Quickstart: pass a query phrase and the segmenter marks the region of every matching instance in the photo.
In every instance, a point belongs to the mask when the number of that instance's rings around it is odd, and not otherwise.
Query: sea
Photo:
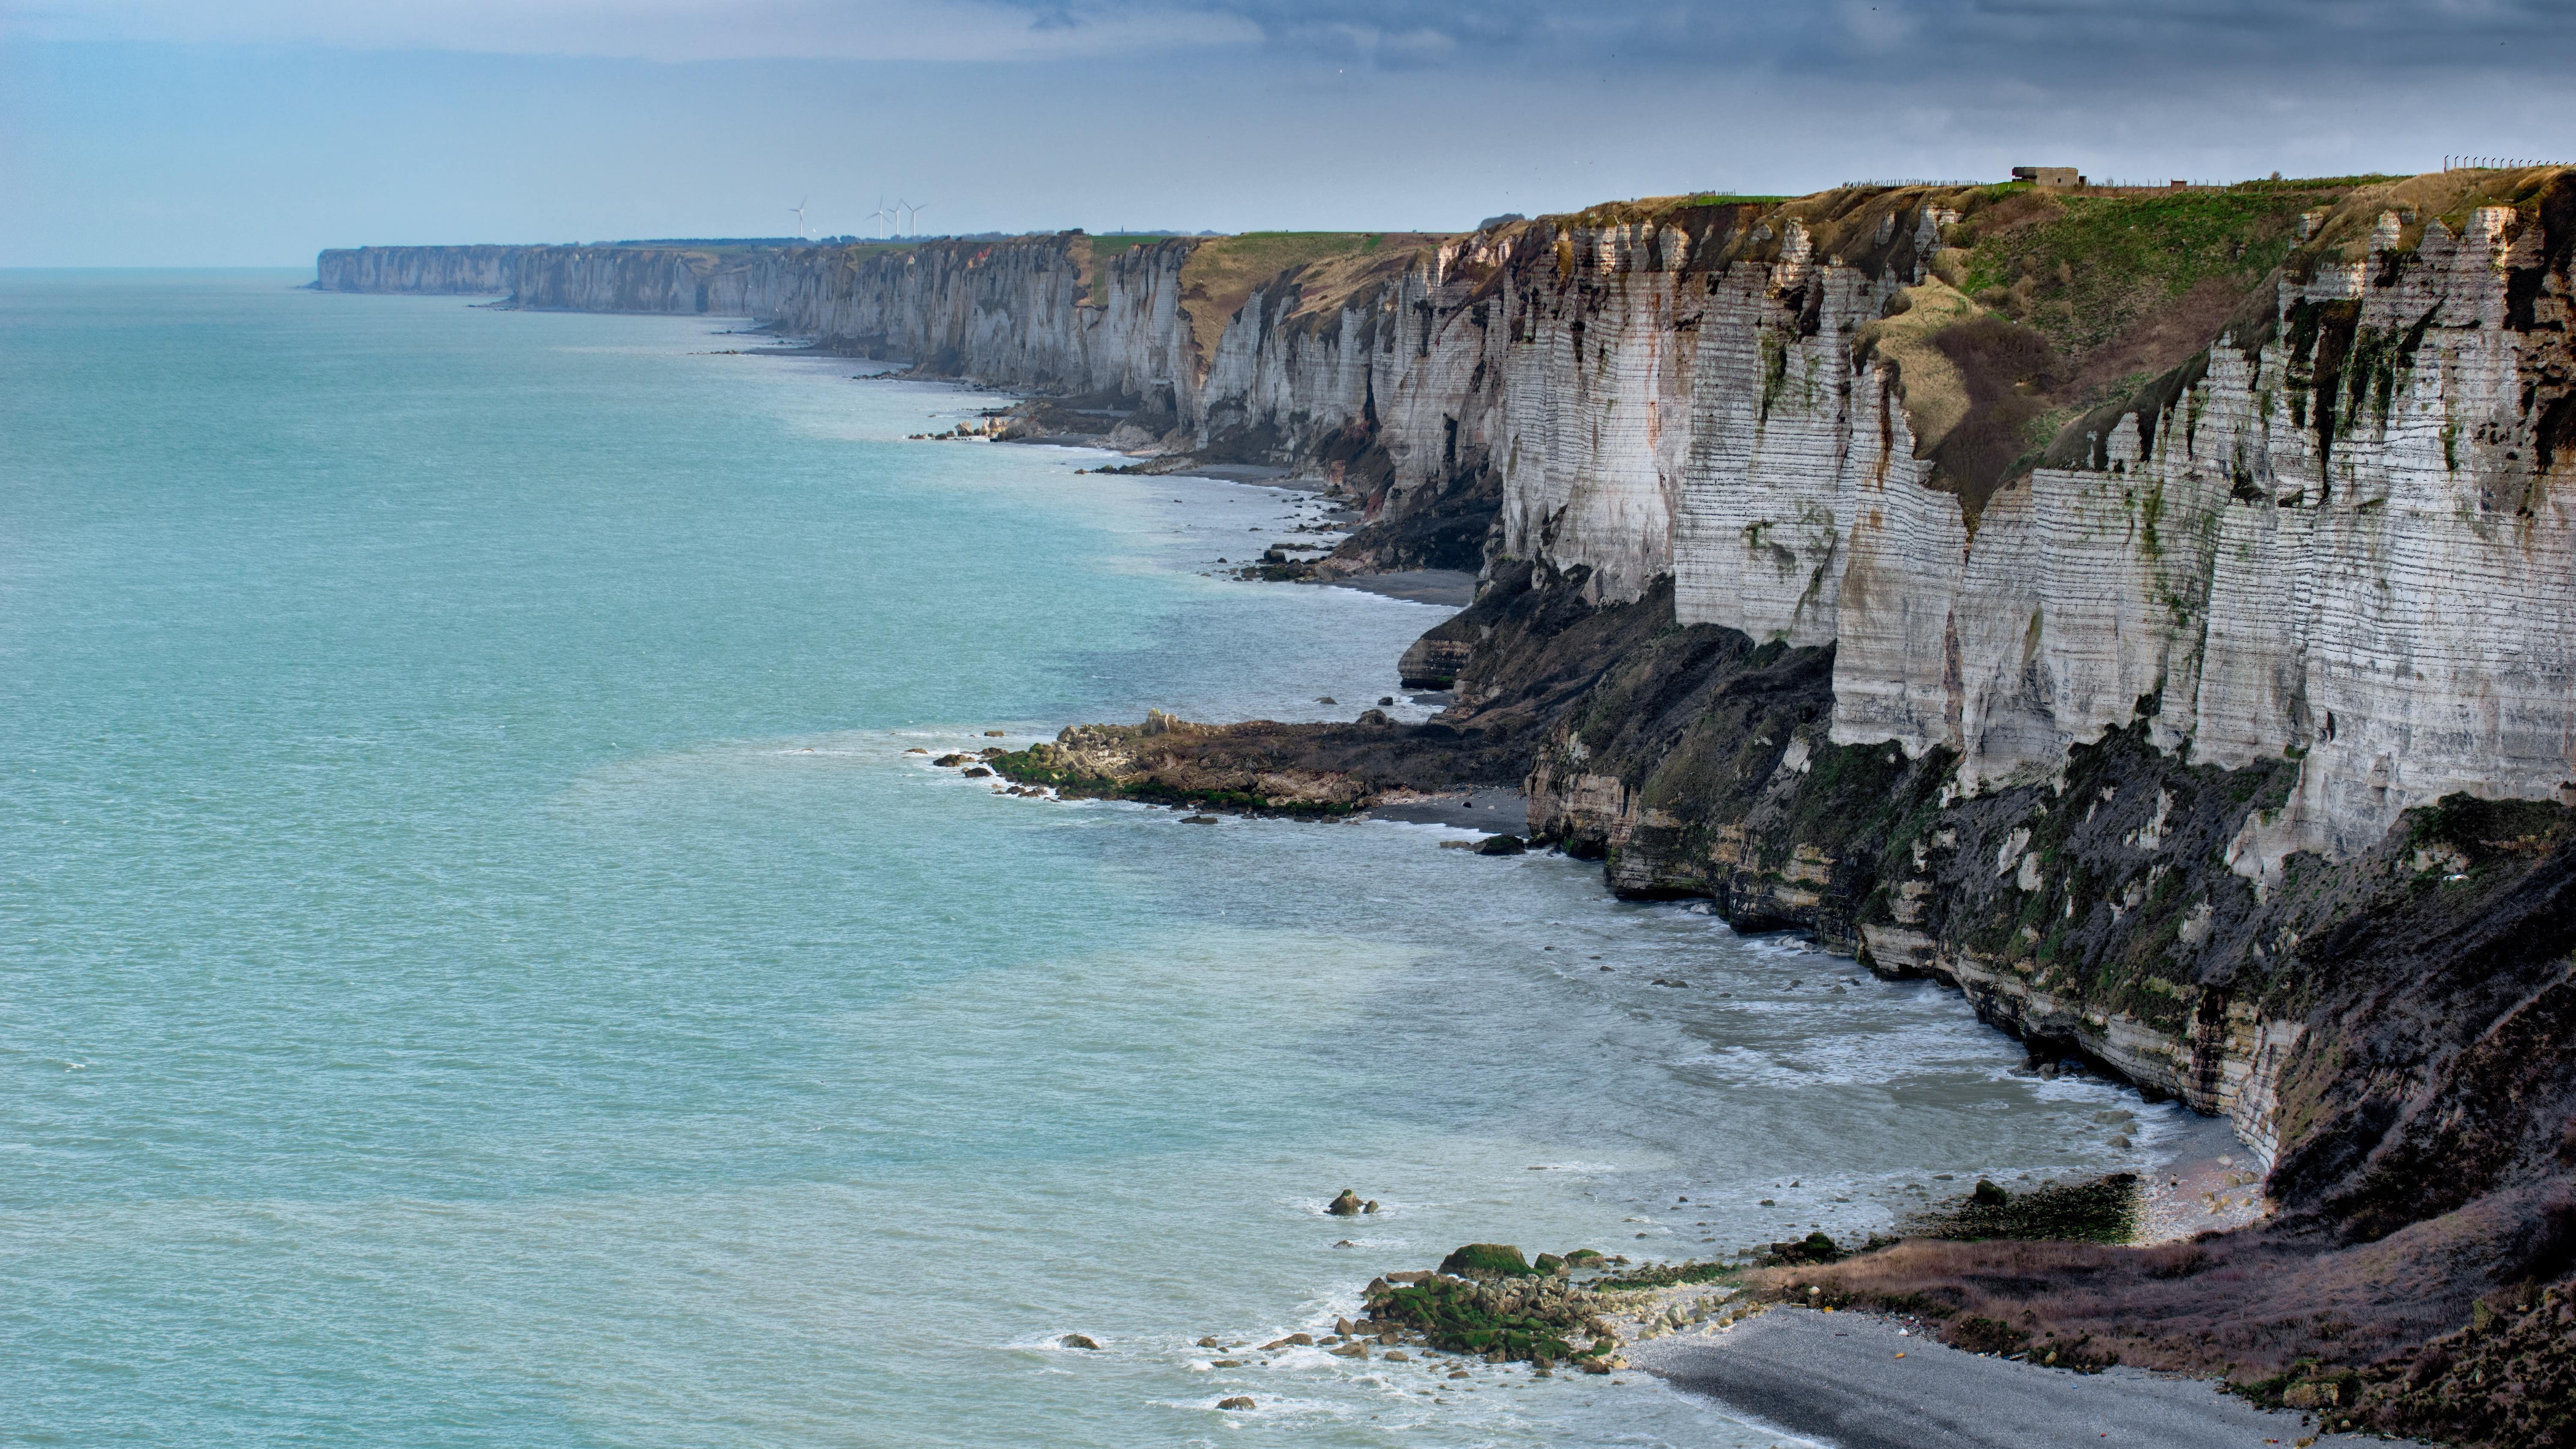
[[[1803,1441],[1655,1380],[1258,1349],[1356,1312],[1364,1283],[1473,1241],[1677,1262],[1822,1230],[1850,1240],[1982,1175],[2011,1183],[2150,1165],[2198,1121],[2095,1080],[2018,1074],[2024,1051],[1936,984],[1884,982],[1791,936],[1744,937],[1689,903],[1619,903],[1587,862],[1440,849],[1475,832],[1425,824],[1262,821],[1000,795],[929,758],[1163,709],[1197,720],[1346,718],[1390,695],[1415,720],[1395,660],[1445,609],[1344,588],[1242,582],[1227,569],[1321,515],[1291,486],[1088,472],[1118,458],[1069,448],[911,440],[1009,401],[843,359],[774,358],[734,320],[497,311],[459,299],[315,294],[294,272],[0,272],[0,1444],[465,1446],[1762,1446]],[[1354,1220],[1323,1211],[1347,1187],[1381,1208]]]

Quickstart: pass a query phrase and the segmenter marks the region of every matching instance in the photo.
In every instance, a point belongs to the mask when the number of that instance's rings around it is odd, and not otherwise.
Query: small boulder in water
[[[1062,1336],[1059,1341],[1063,1347],[1089,1351],[1100,1351],[1100,1346],[1097,1341],[1086,1335],[1075,1333],[1071,1333]]]
[[[943,768],[953,768],[968,763],[973,757],[960,753],[950,753],[936,758],[932,762],[935,766]]]
[[[1363,1204],[1354,1191],[1346,1188],[1328,1204],[1326,1210],[1329,1214],[1339,1216],[1358,1216],[1363,1210]]]
[[[1487,838],[1476,846],[1476,853],[1488,856],[1516,855],[1526,853],[1528,844],[1520,837],[1510,834],[1499,834]]]
[[[971,779],[993,777],[994,771],[979,765],[963,770],[963,777]]]
[[[1216,1407],[1221,1410],[1235,1411],[1255,1409],[1256,1403],[1251,1396],[1232,1396],[1218,1401]]]
[[[1394,697],[1390,695],[1388,696],[1382,696],[1378,702],[1379,706],[1393,706],[1396,702]]]

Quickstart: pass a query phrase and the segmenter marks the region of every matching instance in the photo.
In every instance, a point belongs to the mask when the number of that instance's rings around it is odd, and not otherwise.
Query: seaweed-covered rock
[[[1530,1276],[1536,1273],[1517,1246],[1485,1243],[1465,1245],[1447,1255],[1439,1266],[1438,1273],[1463,1276]]]
[[[1771,1258],[1782,1264],[1829,1264],[1845,1256],[1833,1239],[1823,1231],[1815,1231],[1802,1240],[1790,1242],[1776,1242],[1769,1245]]]
[[[2140,1196],[2139,1181],[2134,1174],[2120,1173],[2085,1182],[2047,1185],[2013,1194],[1984,1179],[1956,1208],[1907,1227],[1912,1235],[1966,1241],[1997,1238],[2074,1241],[2114,1244],[2127,1242],[2135,1231]]]
[[[1541,1278],[1524,1266],[1517,1274],[1501,1268],[1470,1277],[1450,1276],[1445,1272],[1368,1294],[1370,1321],[1386,1329],[1411,1330],[1436,1349],[1484,1355],[1491,1362],[1518,1360],[1542,1363],[1599,1356],[1618,1346],[1601,1319],[1602,1309],[1612,1306],[1596,1294],[1557,1278]],[[1503,1264],[1520,1262],[1519,1249],[1480,1243],[1450,1256],[1450,1264],[1477,1249],[1473,1262]],[[1583,1337],[1592,1340],[1587,1347],[1575,1346]]]
[[[1364,1210],[1364,1202],[1350,1189],[1346,1188],[1328,1204],[1326,1210],[1329,1214],[1337,1216],[1359,1216]]]

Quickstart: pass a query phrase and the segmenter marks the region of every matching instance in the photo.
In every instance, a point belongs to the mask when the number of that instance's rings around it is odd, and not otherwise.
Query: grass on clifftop
[[[1358,263],[1334,268],[1331,274],[1306,278],[1310,291],[1343,296],[1367,277],[1402,269],[1422,246],[1440,238],[1420,233],[1341,232],[1253,232],[1201,242],[1182,267],[1182,304],[1190,309],[1202,368],[1212,361],[1227,322],[1256,290],[1292,268],[1315,269],[1328,262]]]
[[[2264,279],[2299,243],[2299,217],[2338,198],[2338,188],[2296,189],[2285,186],[2258,189],[2199,190],[2133,197],[2100,197],[2029,191],[2005,195],[1971,213],[1950,239],[1968,254],[1957,285],[1973,299],[2039,331],[2069,358],[2085,358],[2157,311],[2182,300],[2205,283],[2217,283],[2230,306]]]
[[[1107,265],[1123,253],[1138,246],[1159,243],[1173,238],[1166,235],[1119,233],[1092,235],[1085,233],[1073,236],[1071,251],[1079,269],[1080,283],[1088,305],[1099,308],[1107,304]]]

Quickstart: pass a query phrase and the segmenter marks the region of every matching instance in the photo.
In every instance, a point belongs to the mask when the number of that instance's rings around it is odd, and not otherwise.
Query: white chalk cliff
[[[1364,435],[1387,464],[1369,505],[1401,512],[1410,496],[1480,467],[1501,479],[1500,554],[1581,571],[1594,601],[1629,601],[1669,574],[1679,618],[1800,645],[1836,643],[1833,739],[1955,751],[1962,790],[2048,775],[2073,745],[2146,716],[2158,744],[2222,766],[2286,756],[2302,760],[2295,797],[2238,842],[2239,869],[2259,878],[2295,849],[2339,856],[2376,842],[2404,809],[2452,793],[2576,800],[2576,517],[2571,517],[2569,296],[2564,242],[2509,207],[2477,207],[2461,230],[2388,213],[2359,260],[2320,251],[2280,282],[2271,325],[2218,339],[2186,385],[2101,427],[2079,466],[2040,466],[1967,514],[1916,447],[1928,387],[1908,401],[1903,370],[1927,352],[1854,345],[1896,305],[1966,305],[1929,275],[1954,212],[1932,192],[1839,201],[1828,225],[1790,208],[1737,207],[1719,229],[1693,232],[1649,215],[1519,223],[1422,247],[1401,265],[1322,288],[1310,269],[1211,300],[1191,293],[1195,238],[1137,245],[1097,263],[1080,234],[900,247],[389,249],[324,254],[321,286],[346,290],[440,290],[498,279],[522,306],[750,315],[834,345],[1013,387],[1131,395],[1177,421],[1166,447],[1312,458],[1334,437]],[[2336,349],[2332,398],[2318,393],[2319,348]]]

